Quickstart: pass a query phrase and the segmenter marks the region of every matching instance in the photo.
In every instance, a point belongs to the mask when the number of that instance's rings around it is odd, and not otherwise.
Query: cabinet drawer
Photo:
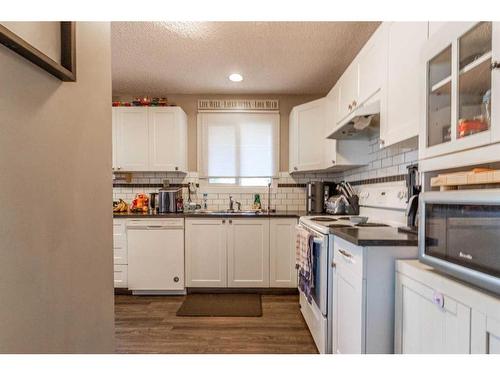
[[[114,264],[117,265],[127,265],[127,252],[126,229],[126,220],[113,220],[113,242]]]
[[[113,222],[113,234],[125,234],[126,230],[126,220],[120,219],[114,219]]]
[[[127,288],[128,286],[128,269],[127,265],[115,265],[114,268],[114,287],[117,288]]]
[[[126,265],[128,264],[127,259],[127,251],[126,247],[116,248],[116,246],[113,250],[114,258],[114,265]]]
[[[184,225],[184,218],[169,218],[167,219],[139,219],[129,220],[127,224],[127,228],[142,227],[181,227],[181,229]]]
[[[337,267],[339,267],[361,278],[364,278],[363,265],[363,248],[352,244],[346,241],[336,237],[334,240],[334,261]]]

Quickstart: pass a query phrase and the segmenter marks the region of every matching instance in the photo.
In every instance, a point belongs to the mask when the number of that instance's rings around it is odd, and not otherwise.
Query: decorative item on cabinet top
[[[225,111],[229,110],[234,111],[274,111],[279,110],[279,100],[275,99],[205,99],[200,99],[198,102],[198,110],[201,111],[207,110],[210,111],[214,111],[221,110]]]
[[[169,104],[167,98],[160,98],[156,97],[152,98],[145,96],[143,97],[138,97],[131,101],[123,101],[117,100],[112,102],[112,106],[115,107],[126,106],[124,107],[137,106],[149,106],[154,107],[161,106],[159,107],[170,106],[175,106],[175,104]]]

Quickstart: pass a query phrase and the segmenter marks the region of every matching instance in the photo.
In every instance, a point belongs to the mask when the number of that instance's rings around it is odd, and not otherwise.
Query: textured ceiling
[[[263,94],[323,94],[328,92],[379,24],[378,22],[112,22],[112,63],[113,91],[114,95],[129,94],[161,95],[169,93],[188,94]],[[228,80],[228,75],[234,72],[240,72],[244,78],[243,82],[235,83]]]

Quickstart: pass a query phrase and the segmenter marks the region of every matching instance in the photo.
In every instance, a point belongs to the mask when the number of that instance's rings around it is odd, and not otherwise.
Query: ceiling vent
[[[268,111],[275,111],[279,110],[279,100],[269,99],[250,100],[242,99],[214,99],[200,99],[198,102],[198,111]]]

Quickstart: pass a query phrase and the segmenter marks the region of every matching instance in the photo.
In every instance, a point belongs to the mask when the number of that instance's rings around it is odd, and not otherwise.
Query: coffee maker
[[[306,209],[307,213],[316,214],[320,214],[325,212],[325,204],[329,197],[335,193],[335,189],[336,185],[334,182],[320,181],[312,181],[307,183],[306,188]]]

